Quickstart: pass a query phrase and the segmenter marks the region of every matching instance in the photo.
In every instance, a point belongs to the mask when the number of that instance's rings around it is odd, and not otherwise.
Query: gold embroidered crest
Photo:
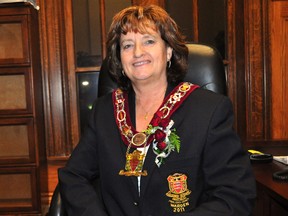
[[[185,207],[189,206],[189,198],[186,197],[192,192],[187,188],[187,176],[184,174],[178,173],[174,173],[176,174],[170,175],[168,176],[167,181],[168,179],[169,190],[171,190],[166,193],[166,197],[167,196],[172,198],[169,200],[170,205],[173,210],[174,213],[181,212],[185,212]]]
[[[130,153],[126,154],[126,161],[125,170],[120,170],[119,175],[132,176],[147,176],[147,172],[146,170],[142,171],[143,166],[143,162],[145,155],[141,154],[141,152],[137,150],[134,150],[133,153]]]

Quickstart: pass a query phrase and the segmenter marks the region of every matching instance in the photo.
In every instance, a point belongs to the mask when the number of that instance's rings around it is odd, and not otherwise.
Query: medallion
[[[136,133],[132,138],[131,141],[132,144],[138,147],[142,145],[146,142],[147,137],[145,133],[141,132]]]
[[[143,161],[145,157],[145,155],[143,154],[141,154],[141,152],[137,150],[135,150],[131,153],[126,154],[126,159],[125,170],[120,170],[119,175],[130,176],[147,176],[147,172],[146,170],[142,171],[143,165]]]

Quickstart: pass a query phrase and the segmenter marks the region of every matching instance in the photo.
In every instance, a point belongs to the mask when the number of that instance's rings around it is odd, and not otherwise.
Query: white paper
[[[287,165],[288,165],[288,156],[273,156],[273,158],[274,160],[284,164]]]
[[[12,3],[21,2],[25,2],[26,4],[26,2],[31,4],[35,9],[39,10],[39,6],[36,4],[36,0],[0,0],[0,4],[3,3]]]

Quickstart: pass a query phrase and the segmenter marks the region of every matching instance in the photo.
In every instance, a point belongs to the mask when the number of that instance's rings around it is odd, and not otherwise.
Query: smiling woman
[[[137,90],[137,82],[141,82],[145,81],[146,85],[154,83],[157,87],[159,93],[165,92],[167,83],[166,80],[166,63],[170,61],[172,54],[172,48],[166,45],[162,39],[159,33],[154,31],[151,29],[147,29],[148,33],[144,34],[129,32],[125,35],[124,33],[120,39],[120,56],[122,64],[123,71],[125,74],[134,85],[135,90]],[[159,82],[153,82],[153,79],[157,81]],[[162,83],[164,86],[160,87]],[[162,101],[164,96],[162,95]]]
[[[232,104],[228,97],[202,89],[198,85],[188,82],[183,82],[187,66],[188,49],[176,23],[164,9],[150,4],[149,6],[134,6],[124,9],[115,15],[108,34],[107,45],[107,58],[110,76],[117,82],[117,88],[96,100],[90,116],[88,125],[65,167],[59,169],[59,178],[61,197],[69,215],[95,215],[116,216],[161,215],[170,216],[180,213],[196,216],[204,215],[215,216],[250,215],[255,197],[255,186],[249,159],[242,147],[240,140],[233,129],[233,117]],[[93,183],[96,179],[101,181],[100,190],[93,190]]]
[[[132,51],[136,60],[139,55],[139,52],[144,51],[144,47],[149,49],[157,47],[162,48],[158,52],[163,52],[166,48],[166,52],[158,55],[167,55],[160,57],[167,60],[160,62],[167,72],[167,80],[173,82],[183,79],[187,67],[186,56],[189,54],[184,40],[184,37],[180,32],[178,27],[174,20],[163,10],[155,11],[152,9],[148,9],[143,12],[140,8],[139,12],[134,12],[134,7],[130,7],[129,9],[121,11],[120,13],[116,14],[111,25],[107,40],[107,55],[112,57],[109,59],[111,72],[116,80],[118,81],[121,88],[128,89],[131,85],[131,81],[127,77],[123,76],[123,66],[121,62],[122,55],[131,52],[124,52],[123,41],[125,41],[129,47],[128,51]],[[167,68],[167,62],[171,65]],[[122,20],[124,16],[126,20]]]

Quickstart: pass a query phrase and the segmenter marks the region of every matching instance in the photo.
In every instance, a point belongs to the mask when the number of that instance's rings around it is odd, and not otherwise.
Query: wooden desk
[[[274,161],[270,163],[252,164],[253,168],[255,177],[257,182],[257,198],[254,211],[253,216],[288,216],[288,182],[284,182],[278,181],[273,180],[272,176],[274,172],[283,170],[284,169],[288,169],[288,167],[280,163]]]

